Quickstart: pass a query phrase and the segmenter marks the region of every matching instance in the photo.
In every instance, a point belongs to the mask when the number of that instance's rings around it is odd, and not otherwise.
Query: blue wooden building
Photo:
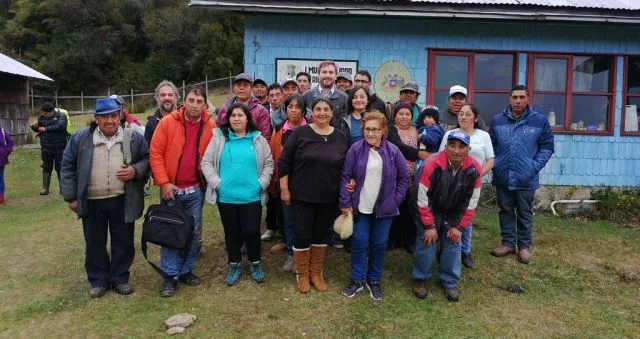
[[[486,122],[508,105],[509,89],[520,83],[530,87],[532,103],[548,115],[555,134],[556,153],[542,172],[541,183],[547,185],[640,187],[640,132],[638,128],[640,104],[640,0],[436,0],[374,1],[370,0],[336,1],[222,1],[192,0],[191,5],[245,13],[244,63],[246,71],[269,82],[282,77],[277,66],[281,60],[313,62],[324,59],[340,60],[370,71],[375,81],[375,92],[393,96],[399,82],[414,80],[420,84],[419,103],[446,107],[447,89],[456,83],[469,88],[468,100],[478,105]]]

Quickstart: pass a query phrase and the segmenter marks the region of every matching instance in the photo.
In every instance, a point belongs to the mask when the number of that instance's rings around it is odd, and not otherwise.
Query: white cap
[[[464,87],[459,85],[455,85],[451,87],[449,91],[449,96],[452,96],[457,93],[460,93],[466,96],[467,96],[467,89]]]

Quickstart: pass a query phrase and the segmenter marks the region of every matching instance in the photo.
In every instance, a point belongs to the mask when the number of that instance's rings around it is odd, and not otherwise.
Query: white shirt
[[[366,214],[372,214],[374,211],[374,207],[378,197],[382,182],[382,170],[383,166],[381,157],[377,150],[370,149],[367,164],[365,178],[360,194],[360,198],[358,206],[358,212]]]
[[[489,134],[485,131],[480,129],[475,129],[475,131],[470,137],[470,150],[469,154],[483,167],[485,163],[489,159],[495,158],[493,148]],[[447,139],[450,133],[455,131],[459,131],[461,129],[457,128],[456,129],[446,132],[441,142],[439,150],[440,151],[444,150],[447,142]]]

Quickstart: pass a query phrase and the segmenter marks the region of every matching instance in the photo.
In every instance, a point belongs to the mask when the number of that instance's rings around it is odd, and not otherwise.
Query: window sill
[[[640,131],[636,132],[621,132],[621,136],[626,137],[640,137]]]
[[[581,135],[602,136],[613,136],[613,131],[596,131],[576,130],[554,129],[552,129],[552,133],[554,134],[571,135]]]

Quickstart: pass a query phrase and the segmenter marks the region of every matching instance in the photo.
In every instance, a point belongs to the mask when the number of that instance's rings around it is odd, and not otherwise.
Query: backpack
[[[55,112],[60,114],[64,114],[66,116],[67,120],[67,128],[66,126],[67,135],[69,136],[72,134],[73,130],[71,121],[69,113],[67,110],[60,108],[55,108]]]

